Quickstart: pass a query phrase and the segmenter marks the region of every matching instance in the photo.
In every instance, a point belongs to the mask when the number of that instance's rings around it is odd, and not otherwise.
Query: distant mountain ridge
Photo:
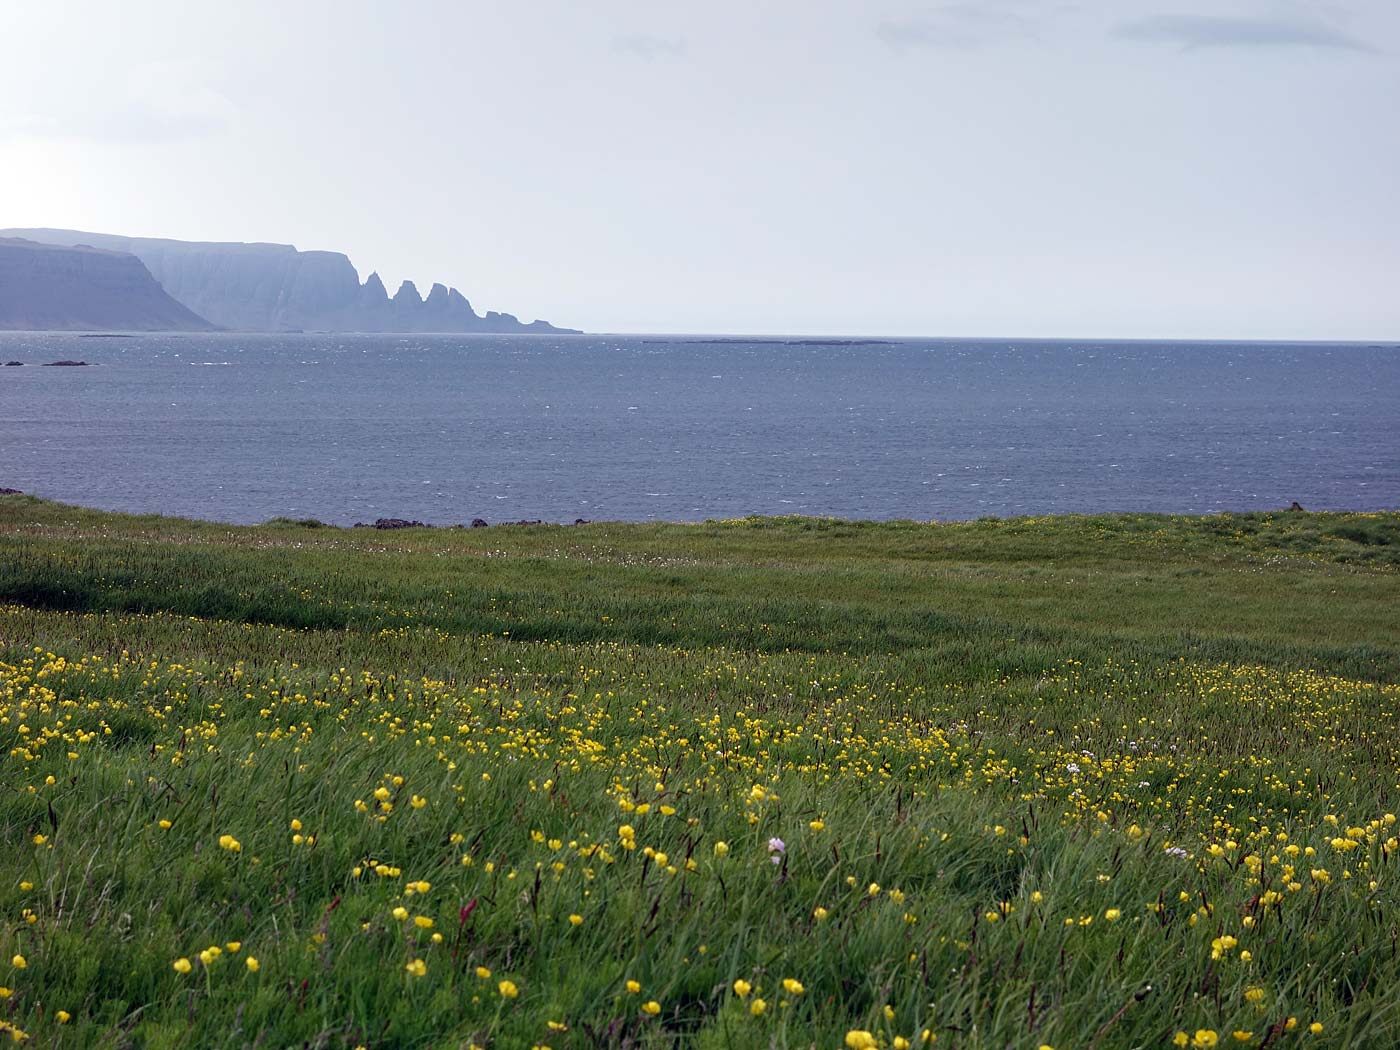
[[[70,331],[116,330],[131,331],[209,331],[214,326],[171,297],[135,255],[89,247],[64,247],[23,239],[0,236],[0,330],[47,330]]]
[[[345,254],[327,251],[301,251],[290,245],[266,243],[198,242],[125,236],[61,229],[36,228],[0,230],[0,237],[16,237],[46,244],[72,247],[81,245],[135,255],[174,300],[202,319],[222,328],[250,331],[310,331],[427,333],[510,332],[573,333],[540,320],[525,324],[509,313],[489,312],[480,317],[460,291],[435,283],[425,300],[411,281],[405,281],[391,299],[376,272],[363,282]]]

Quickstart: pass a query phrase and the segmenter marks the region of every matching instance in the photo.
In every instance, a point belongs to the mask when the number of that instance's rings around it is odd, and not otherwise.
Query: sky
[[[1393,0],[966,0],[959,2],[779,0],[534,0],[512,3],[451,0],[7,1],[0,5],[0,226],[54,226],[142,236],[280,242],[347,253],[362,275],[456,286],[476,305],[595,331],[1135,338],[1400,339],[1400,4]]]

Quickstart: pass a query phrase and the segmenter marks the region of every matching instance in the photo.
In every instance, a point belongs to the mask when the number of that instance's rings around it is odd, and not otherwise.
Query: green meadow
[[[282,520],[256,527],[112,514],[4,495],[0,520],[0,1037],[44,1047],[535,1047],[874,1048],[1396,1047],[1400,1030],[1400,513],[1061,516],[945,524],[798,519],[375,531]]]

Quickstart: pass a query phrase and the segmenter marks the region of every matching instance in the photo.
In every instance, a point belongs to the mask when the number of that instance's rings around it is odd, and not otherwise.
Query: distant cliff
[[[98,330],[145,331],[171,330],[208,331],[214,326],[168,295],[136,255],[93,248],[60,247],[23,239],[0,237],[0,329],[81,331]]]
[[[363,283],[346,255],[325,251],[299,251],[291,245],[229,242],[191,242],[52,229],[0,230],[0,237],[21,237],[54,245],[83,245],[131,253],[140,259],[169,295],[199,316],[227,329],[262,331],[414,332],[419,333],[513,332],[567,333],[574,330],[557,328],[542,320],[524,324],[511,314],[489,312],[480,317],[460,292],[436,283],[425,300],[407,280],[391,299],[377,273]]]

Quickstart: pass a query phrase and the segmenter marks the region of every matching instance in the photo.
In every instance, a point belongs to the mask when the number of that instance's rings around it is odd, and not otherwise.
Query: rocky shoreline
[[[468,523],[457,523],[446,525],[437,525],[413,519],[391,517],[376,519],[372,522],[357,522],[347,528],[379,530],[422,529],[446,529],[457,530],[473,528],[561,525],[567,527],[590,524],[590,519],[578,518],[571,522],[547,522],[542,519],[527,519],[498,522],[493,525],[483,518],[475,517]],[[266,526],[297,527],[311,529],[337,529],[346,528],[315,518],[300,518],[276,517],[260,524]],[[26,494],[18,489],[0,486],[0,496],[21,496]]]
[[[381,517],[368,522],[357,521],[350,525],[339,525],[313,517],[298,518],[278,516],[262,522],[252,523],[236,523],[239,528],[261,528],[394,531],[412,529],[451,531],[486,528],[515,528],[526,527],[567,528],[595,524],[594,519],[576,518],[572,521],[547,521],[543,519],[520,519],[493,523],[476,516],[466,523],[434,524],[416,519],[393,517]],[[1295,515],[1396,513],[1394,508],[1379,511],[1335,510],[1310,511],[1296,500],[1287,506],[1241,511],[1225,511],[1202,515],[1167,513],[1166,516],[1187,518],[1256,513]],[[820,516],[752,515],[759,518],[770,517],[774,520],[785,520],[789,517],[828,522],[859,522],[866,519],[842,519]],[[0,485],[0,497],[23,496],[43,503],[60,502]],[[929,524],[954,524],[971,519],[934,519],[928,519]],[[90,507],[73,505],[74,510],[98,510]],[[694,524],[698,522],[671,521],[666,524]],[[198,518],[216,524],[236,524]],[[1077,517],[1072,515],[1051,515],[1057,517]],[[145,512],[126,512],[138,515]]]
[[[357,522],[350,528],[361,529],[394,530],[409,528],[439,528],[456,529],[493,527],[485,519],[476,517],[469,524],[458,524],[439,526],[416,520],[396,518],[380,518],[371,523]],[[509,526],[535,526],[549,524],[540,519],[498,522],[496,527]],[[312,519],[308,519],[296,523],[309,527],[333,527]],[[578,518],[571,524],[575,526],[590,523],[588,519]]]

